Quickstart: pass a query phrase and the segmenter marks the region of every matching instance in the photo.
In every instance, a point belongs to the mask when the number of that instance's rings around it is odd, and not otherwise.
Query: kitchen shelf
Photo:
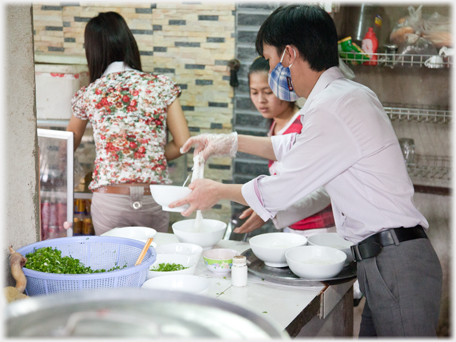
[[[451,111],[446,108],[438,107],[434,106],[426,106],[418,107],[416,106],[404,107],[397,104],[389,103],[383,103],[384,109],[391,121],[414,121],[428,123],[440,123],[444,124],[451,123],[452,119],[452,115]]]
[[[407,170],[411,179],[413,180],[414,184],[418,184],[420,180],[430,181],[436,181],[440,183],[440,185],[445,184],[450,184],[452,179],[452,169],[451,171],[452,158],[450,157],[415,155],[415,163],[407,164]]]
[[[397,67],[424,67],[429,68],[425,64],[426,61],[433,56],[438,56],[436,55],[403,54],[377,53],[364,53],[346,52],[342,52],[342,55],[349,55],[344,57],[340,56],[341,59],[348,64],[353,65],[363,65],[364,61],[362,59],[362,55],[377,56],[377,66],[384,66],[392,68]],[[453,64],[453,60],[452,56],[442,56],[443,62],[439,68],[450,68]],[[365,65],[369,67],[374,67],[371,65]]]

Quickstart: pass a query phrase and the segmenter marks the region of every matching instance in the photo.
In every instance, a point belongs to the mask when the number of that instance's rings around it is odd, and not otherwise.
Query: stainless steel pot
[[[388,27],[385,27],[385,11],[383,7],[375,4],[363,3],[363,4],[344,7],[346,19],[344,30],[344,38],[347,36],[352,36],[352,41],[361,46],[365,35],[369,28],[372,27],[376,35],[380,48],[387,42],[388,35],[389,37]],[[381,26],[377,25],[376,22],[381,24]]]
[[[126,288],[120,289],[108,289],[57,294],[46,296],[39,296],[14,302],[6,306],[6,332],[8,337],[118,337],[131,338],[135,337],[160,338],[203,338],[250,339],[289,339],[289,335],[274,322],[266,318],[241,307],[224,301],[193,294],[181,292]]]

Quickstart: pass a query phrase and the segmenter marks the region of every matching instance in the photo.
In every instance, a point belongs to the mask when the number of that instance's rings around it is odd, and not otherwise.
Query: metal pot
[[[352,41],[361,46],[365,35],[370,27],[372,27],[376,35],[379,45],[382,46],[386,43],[389,32],[384,28],[385,14],[384,7],[373,4],[368,4],[364,3],[356,6],[348,6],[344,8],[345,12],[345,25],[343,29],[343,38],[350,36],[352,37]]]
[[[117,288],[38,296],[13,302],[6,307],[6,328],[8,337],[93,337],[191,338],[266,339],[278,338],[289,339],[289,335],[279,327],[276,323],[239,306],[220,300],[183,292],[151,290],[128,288]]]

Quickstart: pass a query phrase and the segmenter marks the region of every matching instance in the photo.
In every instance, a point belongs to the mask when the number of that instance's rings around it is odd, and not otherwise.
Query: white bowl
[[[172,275],[181,274],[194,274],[197,264],[190,256],[183,255],[177,254],[157,254],[155,262],[150,266],[149,271],[147,275],[147,279],[160,276]],[[183,266],[188,268],[182,270],[174,271],[154,271],[153,269],[157,267],[162,263],[179,264]]]
[[[293,273],[302,278],[318,280],[327,280],[337,275],[342,269],[347,256],[344,252],[334,248],[321,246],[302,246],[288,250],[285,255],[289,268]]]
[[[197,294],[207,294],[209,287],[209,280],[193,275],[183,274],[185,275],[169,275],[158,277],[153,278],[146,280],[142,286],[143,289],[154,289],[185,292]]]
[[[128,238],[144,242],[145,243],[148,238],[153,238],[156,234],[156,230],[152,228],[146,227],[134,226],[129,227],[122,227],[114,228],[105,233],[101,234],[101,236],[108,236]],[[156,245],[153,241],[151,246],[156,247]]]
[[[321,233],[317,234],[308,237],[308,241],[309,245],[323,246],[335,248],[340,250],[344,252],[347,256],[345,263],[347,266],[353,259],[350,247],[354,244],[344,239],[336,233]]]
[[[155,248],[157,255],[164,254],[176,254],[189,256],[196,264],[199,260],[204,249],[199,245],[187,243],[171,243],[167,244],[161,245]]]
[[[174,208],[169,208],[169,204],[173,202],[183,198],[189,195],[192,191],[187,187],[167,185],[150,185],[151,194],[153,198],[158,204],[162,206],[162,210],[172,212],[181,212],[189,208],[189,204],[185,204],[185,205]]]
[[[221,221],[210,219],[202,219],[202,225],[199,231],[195,231],[195,219],[187,219],[189,220],[178,221],[172,225],[172,229],[174,233],[180,242],[186,243],[190,243],[195,244],[201,246],[205,250],[210,249],[223,238],[227,225]]]
[[[202,255],[207,268],[212,272],[218,274],[225,274],[230,273],[233,262],[233,257],[241,254],[237,251],[232,249],[219,248],[221,249],[212,249],[204,251]]]
[[[276,233],[268,233],[257,235],[249,239],[250,247],[257,258],[264,261],[265,265],[272,267],[288,267],[285,256],[285,252],[291,248],[306,245],[307,241],[307,238],[299,234],[278,232]]]

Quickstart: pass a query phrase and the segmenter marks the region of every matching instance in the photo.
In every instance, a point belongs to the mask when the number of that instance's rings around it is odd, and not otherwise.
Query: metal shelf
[[[362,59],[363,55],[373,56],[377,56],[377,66],[386,66],[391,68],[408,66],[411,67],[426,67],[425,62],[434,55],[403,54],[375,53],[367,53],[345,52],[340,53],[345,57],[340,56],[340,58],[348,64],[357,65],[363,65],[366,61]],[[450,68],[453,64],[453,60],[452,56],[441,56],[443,60],[440,68]],[[371,67],[373,65],[365,65]]]
[[[407,164],[407,170],[411,179],[427,179],[438,180],[446,182],[451,182],[452,174],[451,170],[451,166],[452,162],[451,157],[441,157],[433,156],[415,155],[415,163]]]
[[[389,103],[383,103],[384,110],[389,117],[391,121],[414,121],[428,123],[442,123],[444,124],[451,123],[452,119],[452,115],[451,111],[446,108],[438,107],[427,106],[417,107],[401,107],[397,104]]]

